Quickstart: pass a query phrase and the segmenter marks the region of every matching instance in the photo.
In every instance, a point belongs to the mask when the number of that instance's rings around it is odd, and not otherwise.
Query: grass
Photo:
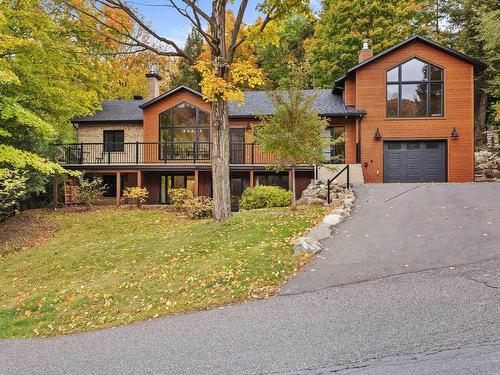
[[[56,335],[114,326],[161,316],[270,296],[307,261],[305,257],[293,257],[293,238],[303,233],[323,217],[326,208],[316,207],[301,207],[296,212],[287,208],[248,211],[236,214],[231,219],[219,224],[209,220],[194,221],[164,210],[100,209],[91,212],[43,211],[38,213],[39,220],[47,221],[54,230],[52,236],[26,249],[8,254],[0,259],[0,338]]]

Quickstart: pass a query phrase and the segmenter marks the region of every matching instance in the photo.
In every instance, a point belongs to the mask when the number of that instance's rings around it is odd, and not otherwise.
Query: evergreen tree
[[[200,85],[201,77],[200,73],[195,70],[189,60],[185,59],[178,59],[177,71],[173,75],[171,85],[172,88],[180,85],[184,85],[198,91],[200,90]],[[193,27],[187,38],[184,50],[186,54],[190,56],[193,61],[197,61],[203,49],[203,36]]]

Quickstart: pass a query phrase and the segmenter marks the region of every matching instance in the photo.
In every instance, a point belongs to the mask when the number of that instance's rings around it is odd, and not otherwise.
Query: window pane
[[[430,101],[430,115],[433,116],[443,116],[442,99],[443,84],[434,84],[434,83],[429,86],[431,86]]]
[[[407,145],[407,150],[419,150],[420,148],[420,142],[408,142]]]
[[[103,132],[104,150],[106,152],[120,152],[124,151],[124,130],[107,130]]]
[[[160,142],[167,142],[171,141],[171,129],[160,129]]]
[[[397,85],[387,85],[387,117],[397,117],[398,115],[398,106],[399,86]]]
[[[426,116],[427,90],[427,86],[426,82],[421,84],[402,84],[401,103],[401,117],[417,117]]]
[[[190,104],[186,103],[181,103],[172,109],[172,118],[174,127],[192,127],[196,126],[196,107]]]
[[[192,191],[193,195],[195,192],[195,180],[194,176],[189,175],[187,176],[186,177],[186,188]]]
[[[210,140],[210,136],[209,129],[199,129],[198,132],[198,141],[201,142],[209,142]]]
[[[255,185],[258,186],[262,185],[267,186],[278,186],[288,190],[288,176],[286,175],[256,175],[255,178]]]
[[[437,67],[431,65],[430,68],[430,79],[433,80],[443,80],[443,70]]]
[[[207,112],[200,110],[199,111],[199,125],[197,126],[204,127],[209,127],[209,115]]]
[[[195,130],[193,129],[173,129],[173,141],[176,142],[191,142],[195,141]]]
[[[184,188],[186,187],[185,182],[185,176],[173,176],[173,188],[176,189],[180,188]]]
[[[391,150],[401,150],[401,143],[397,142],[391,142],[387,144],[388,149]]]
[[[417,59],[413,59],[401,65],[402,73],[401,71],[403,81],[422,81],[427,79],[427,64]]]
[[[396,81],[396,83],[399,79],[398,74],[398,67],[392,69],[387,72],[387,80],[388,82],[393,81],[393,82]]]
[[[160,127],[163,128],[171,126],[171,120],[170,122],[171,117],[170,114],[170,110],[164,111],[166,112],[161,113],[159,117]]]

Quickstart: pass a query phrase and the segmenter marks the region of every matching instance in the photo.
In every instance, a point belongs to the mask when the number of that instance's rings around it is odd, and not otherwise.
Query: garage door
[[[384,144],[384,182],[446,182],[446,142],[442,141],[386,141]]]

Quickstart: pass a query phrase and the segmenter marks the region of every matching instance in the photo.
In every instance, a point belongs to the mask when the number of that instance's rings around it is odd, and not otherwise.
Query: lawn
[[[38,211],[36,220],[38,224],[46,222],[52,233],[14,252],[8,243],[0,244],[0,254],[7,245],[9,252],[0,259],[0,338],[16,337],[47,336],[120,325],[161,316],[270,296],[305,263],[306,258],[293,256],[293,239],[321,220],[327,209],[320,207],[301,207],[295,212],[288,208],[257,210],[238,213],[224,223],[218,224],[210,220],[192,221],[178,214],[159,209],[151,210],[101,208],[90,212],[52,211]]]

